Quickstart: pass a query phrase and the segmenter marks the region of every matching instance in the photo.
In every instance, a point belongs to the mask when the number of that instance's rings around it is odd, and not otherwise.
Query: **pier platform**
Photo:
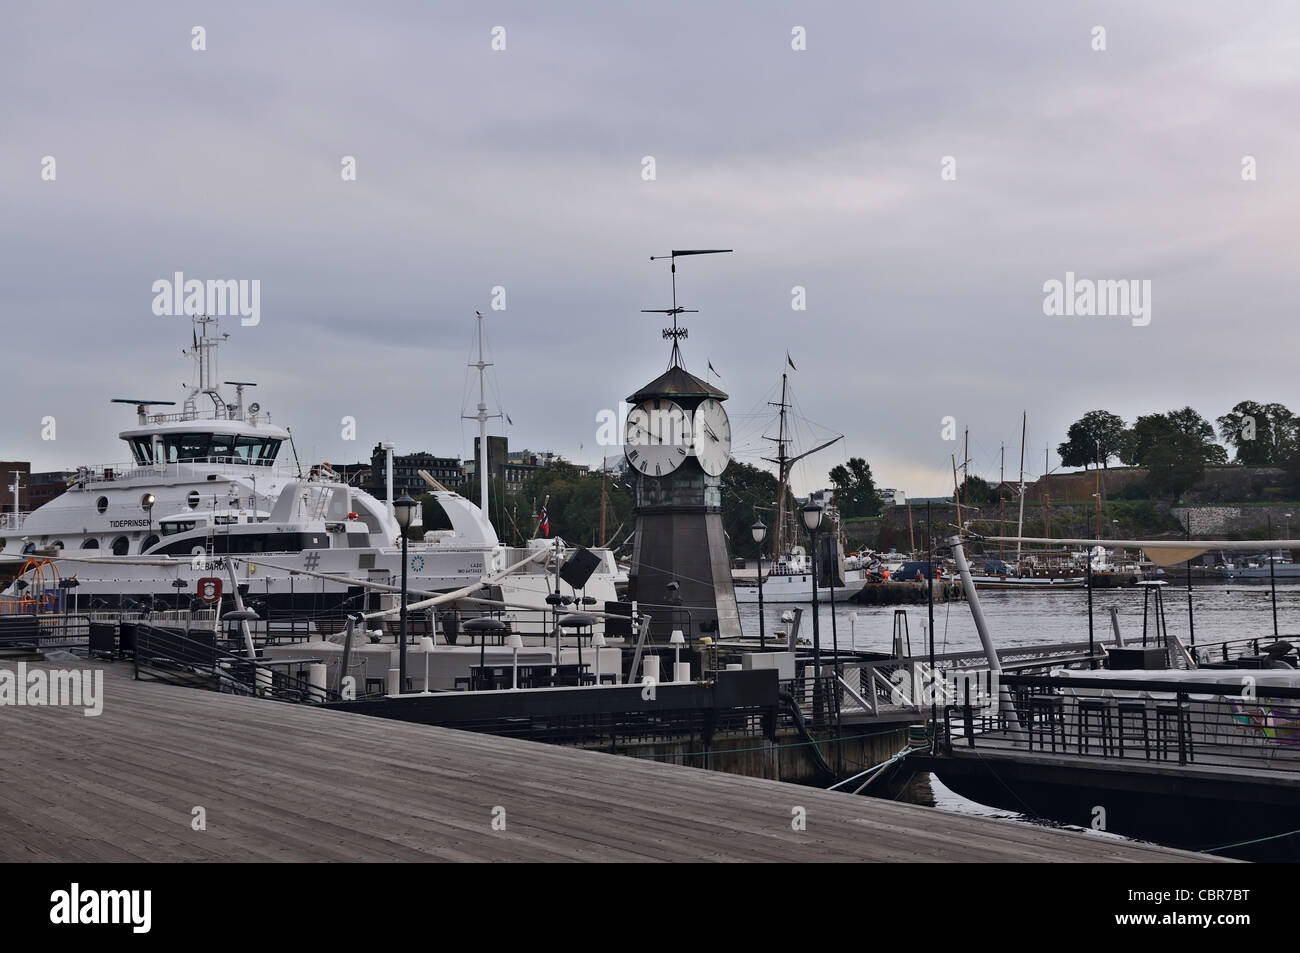
[[[932,861],[1143,862],[1210,861],[1214,858],[1110,838],[936,810],[777,782],[341,712],[133,680],[126,664],[28,662],[29,670],[103,669],[103,711],[93,718],[77,707],[0,706],[0,833],[0,860],[62,862],[187,861]],[[807,829],[793,830],[792,819],[803,812]],[[200,807],[205,829],[194,830]]]

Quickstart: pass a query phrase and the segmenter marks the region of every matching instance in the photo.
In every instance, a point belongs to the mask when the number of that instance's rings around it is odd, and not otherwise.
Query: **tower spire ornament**
[[[672,307],[668,309],[643,309],[641,313],[658,313],[672,316],[673,324],[671,328],[664,328],[662,332],[663,338],[672,341],[669,368],[676,367],[684,368],[679,343],[681,339],[688,337],[688,328],[678,325],[678,316],[684,313],[698,313],[698,309],[686,309],[678,306],[676,291],[676,257],[687,256],[732,253],[733,249],[694,249],[692,250],[672,250],[668,256],[650,256],[651,261],[670,259],[672,287]]]

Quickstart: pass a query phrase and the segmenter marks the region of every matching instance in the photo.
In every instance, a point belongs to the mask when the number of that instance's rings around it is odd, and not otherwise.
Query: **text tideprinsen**
[[[75,881],[67,891],[59,890],[51,894],[50,922],[57,925],[131,925],[134,933],[149,933],[151,926],[151,890],[82,890]]]

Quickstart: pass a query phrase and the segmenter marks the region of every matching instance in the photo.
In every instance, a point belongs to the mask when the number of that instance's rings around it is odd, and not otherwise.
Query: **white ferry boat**
[[[230,579],[263,614],[320,617],[393,606],[397,596],[365,589],[360,582],[395,585],[401,574],[400,529],[390,504],[340,480],[325,463],[303,471],[284,457],[292,436],[255,403],[244,405],[249,382],[226,381],[236,389],[230,402],[216,384],[216,318],[199,317],[190,354],[197,366],[196,380],[178,413],[160,412],[173,402],[138,399],[117,400],[136,406],[136,424],[118,434],[131,450],[126,464],[78,467],[65,492],[32,512],[0,514],[0,567],[17,576],[0,595],[0,612],[85,610],[132,611],[194,607],[195,598],[212,595],[214,578],[229,598]],[[499,572],[543,547],[563,561],[573,552],[558,539],[534,540],[525,548],[504,547],[482,510],[457,492],[441,490],[431,494],[448,516],[452,529],[426,532],[423,540],[408,543],[408,589],[418,592],[451,592]],[[547,610],[545,598],[559,583],[541,558],[482,595]],[[617,566],[609,550],[594,550],[600,562],[580,595],[614,601]]]

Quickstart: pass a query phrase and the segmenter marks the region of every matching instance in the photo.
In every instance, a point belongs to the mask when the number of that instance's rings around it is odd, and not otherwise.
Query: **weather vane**
[[[696,249],[694,250],[672,250],[668,256],[651,256],[651,261],[667,258],[671,259],[672,291],[672,307],[668,309],[643,309],[641,313],[658,313],[671,315],[673,320],[672,328],[663,328],[662,337],[672,341],[672,349],[669,366],[683,366],[679,344],[680,339],[688,337],[688,329],[678,325],[678,315],[685,313],[698,313],[698,309],[687,309],[677,306],[675,280],[676,274],[676,257],[683,256],[731,253],[733,249]]]

